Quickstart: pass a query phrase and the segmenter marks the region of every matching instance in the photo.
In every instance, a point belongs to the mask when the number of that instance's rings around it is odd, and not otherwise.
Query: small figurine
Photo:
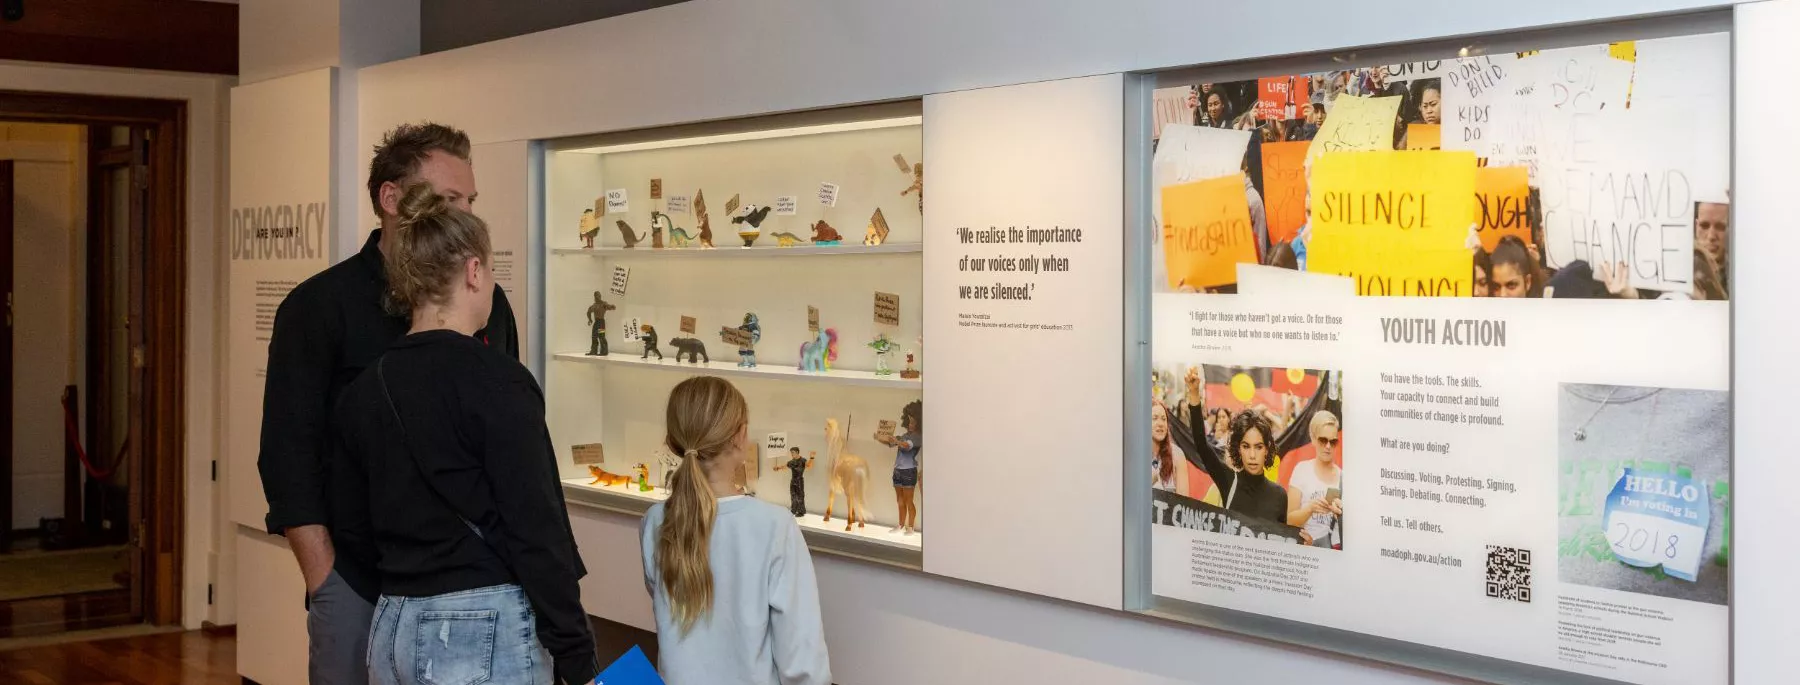
[[[789,232],[775,232],[770,235],[777,239],[779,247],[792,247],[798,245],[801,241],[799,237]]]
[[[601,291],[594,291],[594,304],[587,309],[587,318],[591,328],[591,338],[589,356],[605,356],[610,353],[606,336],[606,327],[605,318],[606,312],[616,310],[617,306],[604,302]]]
[[[706,364],[711,362],[702,341],[696,338],[678,337],[668,341],[677,351],[677,361],[680,362],[684,353],[688,356],[688,363],[701,363],[703,359]]]
[[[828,502],[824,516],[826,522],[830,522],[835,501],[839,493],[843,495],[848,509],[846,531],[862,526],[865,520],[866,508],[864,497],[868,476],[867,462],[860,456],[843,453],[847,438],[844,430],[840,430],[836,418],[828,418],[826,422],[826,435],[831,465]],[[849,423],[847,418],[846,429]]]
[[[663,240],[663,227],[653,220],[650,229],[653,249],[661,249],[665,247]]]
[[[897,450],[892,480],[896,493],[900,522],[891,532],[910,536],[916,532],[917,510],[914,500],[914,491],[919,482],[922,441],[922,402],[916,399],[903,407],[900,423],[902,431],[898,436],[890,436],[877,433],[875,440]]]
[[[808,372],[828,372],[837,357],[838,336],[834,328],[820,328],[814,340],[803,343],[800,349],[800,370]]]
[[[645,463],[637,463],[634,468],[638,476],[637,484],[639,492],[650,492],[654,490],[654,486],[649,482],[648,475],[648,469]]]
[[[891,368],[888,360],[889,356],[897,347],[888,337],[885,333],[880,333],[875,339],[866,345],[874,350],[877,356],[876,363],[875,376],[888,376],[894,373]]]
[[[641,338],[644,348],[643,353],[640,358],[645,360],[653,353],[660,362],[665,358],[658,347],[658,335],[653,326],[645,324],[640,327],[641,334]]]
[[[693,243],[693,236],[684,229],[675,226],[669,216],[658,211],[651,211],[653,233],[657,231],[659,226],[667,230],[672,248],[684,248]]]
[[[811,452],[805,460],[800,457],[800,451],[798,447],[789,447],[790,459],[784,464],[778,464],[772,468],[776,471],[788,470],[791,476],[790,487],[790,511],[794,517],[801,517],[805,515],[805,493],[804,480],[805,472],[812,468],[817,452]]]
[[[824,220],[819,220],[811,227],[813,234],[811,240],[815,245],[824,246],[835,246],[841,244],[842,235]]]
[[[739,237],[745,242],[743,247],[748,248],[752,247],[754,242],[760,235],[760,225],[767,217],[772,210],[770,206],[747,205],[742,213],[732,218],[732,223],[745,226],[738,231]]]
[[[913,184],[900,193],[902,197],[916,192],[918,196],[918,204],[919,210],[922,214],[923,208],[923,167],[922,163],[914,163],[912,172],[914,177]]]
[[[699,233],[698,238],[701,248],[706,249],[710,249],[714,248],[713,240],[713,235],[708,215],[701,213],[699,217]]]
[[[865,233],[865,238],[862,244],[866,246],[878,246],[884,244],[889,232],[889,227],[881,210],[878,207],[872,216]]]
[[[760,323],[755,313],[745,313],[743,324],[739,326],[739,330],[746,331],[750,338],[750,344],[739,347],[740,362],[737,366],[745,368],[755,368],[757,364],[754,346],[760,339]]]
[[[626,221],[618,219],[615,223],[623,238],[625,249],[630,249],[643,240],[643,236],[635,233]]]
[[[589,485],[616,486],[628,486],[631,481],[630,477],[624,475],[614,474],[605,471],[596,465],[591,465],[587,467],[594,479]]]
[[[910,349],[905,352],[905,367],[900,373],[901,378],[911,380],[920,378],[920,372],[914,368],[915,356],[914,352]]]
[[[583,249],[593,249],[594,241],[599,229],[599,225],[593,209],[585,209],[579,223],[579,235],[583,242]]]
[[[673,477],[680,465],[681,459],[667,450],[659,449],[655,451],[654,456],[659,466],[661,487],[667,490],[671,488]]]

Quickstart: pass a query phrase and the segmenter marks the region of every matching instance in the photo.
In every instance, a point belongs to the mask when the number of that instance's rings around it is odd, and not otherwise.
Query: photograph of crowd
[[[1192,508],[1221,512],[1257,527],[1280,526],[1302,543],[1321,548],[1343,549],[1343,439],[1341,377],[1337,372],[1284,368],[1178,365],[1154,371],[1151,416],[1151,488],[1165,500],[1170,493]]]
[[[1153,210],[1158,257],[1153,286],[1159,292],[1237,293],[1236,264],[1245,263],[1353,277],[1359,294],[1482,297],[1724,300],[1730,294],[1729,113],[1694,108],[1708,93],[1727,98],[1728,65],[1688,58],[1705,36],[1475,56],[1162,87],[1153,93]]]

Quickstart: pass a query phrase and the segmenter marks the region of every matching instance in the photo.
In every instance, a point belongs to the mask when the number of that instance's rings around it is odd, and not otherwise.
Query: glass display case
[[[921,319],[923,170],[920,103],[908,102],[546,141],[544,159],[544,377],[549,425],[561,458],[568,501],[638,514],[667,496],[666,486],[680,459],[664,446],[664,410],[669,391],[681,380],[700,373],[726,377],[747,396],[754,453],[743,465],[741,491],[792,511],[813,548],[918,568],[923,554],[923,482],[910,489],[913,526],[902,526],[904,483],[924,475],[923,460],[894,437],[923,432],[917,420],[925,373]],[[897,464],[917,463],[918,471],[897,473]]]

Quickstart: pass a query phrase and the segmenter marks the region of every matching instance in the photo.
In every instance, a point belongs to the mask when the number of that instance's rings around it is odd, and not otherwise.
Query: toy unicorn
[[[838,346],[838,337],[834,328],[821,328],[814,340],[801,344],[799,370],[811,372],[825,372],[830,370],[832,362],[837,358]]]

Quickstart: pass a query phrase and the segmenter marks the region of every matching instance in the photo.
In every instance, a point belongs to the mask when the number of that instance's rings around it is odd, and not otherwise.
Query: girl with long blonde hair
[[[774,505],[737,493],[734,471],[754,449],[748,435],[748,406],[742,394],[726,380],[701,375],[681,382],[671,392],[666,410],[666,447],[681,457],[668,500],[651,506],[641,530],[643,564],[657,622],[660,670],[670,685],[830,685],[830,674],[810,553],[791,513]]]

